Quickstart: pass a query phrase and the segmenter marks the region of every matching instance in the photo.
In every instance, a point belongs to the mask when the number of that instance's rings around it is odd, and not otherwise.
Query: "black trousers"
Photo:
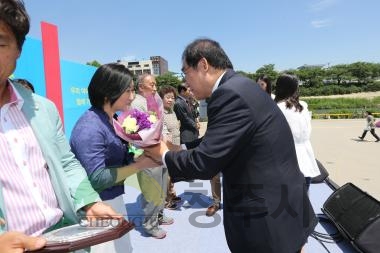
[[[380,139],[375,132],[375,129],[372,128],[370,131],[370,133],[377,139],[375,140],[380,140]],[[362,135],[361,137],[363,140],[366,135],[368,131],[369,130],[364,130],[363,134]]]

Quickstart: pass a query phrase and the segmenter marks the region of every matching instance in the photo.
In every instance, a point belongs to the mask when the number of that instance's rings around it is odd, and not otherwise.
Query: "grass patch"
[[[363,112],[367,110],[376,114],[374,115],[380,114],[380,97],[375,97],[370,99],[364,98],[303,98],[301,99],[308,103],[309,109],[314,114],[350,114],[349,118],[359,118],[363,117]],[[348,118],[345,115],[344,118]]]

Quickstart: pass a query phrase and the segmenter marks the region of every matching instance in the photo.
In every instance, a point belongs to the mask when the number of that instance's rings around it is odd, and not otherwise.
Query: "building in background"
[[[119,63],[124,65],[130,70],[137,76],[142,74],[144,73],[153,74],[154,76],[158,76],[164,74],[168,72],[168,63],[163,57],[159,56],[151,56],[149,60],[142,60],[126,61],[120,60],[118,61]]]

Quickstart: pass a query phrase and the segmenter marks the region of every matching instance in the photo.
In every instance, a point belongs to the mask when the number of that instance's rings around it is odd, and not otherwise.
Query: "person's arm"
[[[160,166],[151,159],[142,155],[141,155],[135,162],[125,166],[117,167],[100,168],[93,172],[89,177],[89,179],[94,189],[100,192],[107,188],[123,182],[127,178],[143,169],[155,167]]]
[[[102,202],[94,202],[83,207],[82,210],[85,212],[86,218],[90,220],[94,218],[99,218],[104,219],[102,218],[122,219],[124,215],[115,212],[111,206]]]
[[[209,104],[208,113],[209,119],[206,133],[201,140],[198,140],[193,143],[194,147],[190,147],[189,143],[186,146],[193,149],[186,151],[168,151],[165,156],[165,161],[170,175],[174,182],[183,180],[194,179],[210,179],[218,173],[222,169],[229,165],[241,150],[242,146],[247,145],[257,126],[252,118],[252,110],[245,101],[236,93],[232,90],[225,90],[218,88],[213,94]],[[229,100],[228,106],[224,103]]]
[[[68,185],[74,208],[77,212],[87,205],[101,200],[98,193],[93,188],[87,176],[87,173],[71,151],[71,148],[67,140],[63,131],[63,126],[58,111],[52,102],[49,101],[51,106],[45,105],[49,108],[46,108],[51,121],[56,127],[56,136],[48,136],[52,138],[49,142],[53,143],[50,148],[56,153],[56,157],[60,157],[60,162],[64,173],[58,173],[58,175],[64,175],[64,178],[57,178]]]
[[[110,142],[114,138],[110,136],[108,138],[104,129],[100,123],[95,120],[91,122],[87,120],[85,121],[81,121],[73,131],[71,136],[70,143],[73,151],[87,172],[90,181],[92,186],[98,193],[110,187],[114,186],[123,182],[126,178],[142,169],[159,166],[149,158],[142,156],[135,163],[127,164],[123,164],[122,160],[126,160],[121,158],[119,164],[115,166],[107,166],[106,162],[108,152],[109,154],[108,146],[117,144],[110,144]],[[127,151],[119,150],[119,155],[127,155]]]
[[[213,96],[213,100],[209,105],[209,120],[207,130],[203,138],[187,144],[185,146],[191,150],[174,151],[170,151],[166,144],[162,142],[158,145],[150,147],[144,148],[146,154],[154,159],[161,157],[165,164],[174,182],[193,179],[210,179],[217,174],[220,170],[229,165],[241,150],[241,146],[247,145],[250,140],[249,136],[253,135],[256,130],[251,110],[245,102],[234,91],[228,92],[216,90]],[[231,101],[226,107],[225,101]]]
[[[0,252],[5,253],[23,253],[26,251],[24,250],[32,251],[40,249],[46,245],[46,241],[44,238],[40,237],[36,237],[28,236],[24,234],[19,232],[15,232],[11,231],[12,232],[6,232],[0,235]]]
[[[375,120],[374,116],[370,115],[370,124],[369,122],[370,128],[375,128]]]
[[[102,203],[98,193],[92,187],[86,172],[72,152],[64,133],[62,123],[58,111],[53,102],[45,99],[39,99],[37,95],[37,102],[41,105],[39,111],[36,115],[31,124],[39,142],[42,151],[46,160],[49,165],[50,174],[50,178],[58,198],[62,201],[64,214],[73,221],[77,218],[82,215],[82,211],[89,210],[95,210],[96,216],[107,217],[116,217],[120,215],[110,207],[106,206]],[[45,130],[40,132],[38,126],[43,124]],[[95,209],[89,208],[93,205],[97,207]],[[77,217],[72,216],[77,214]],[[71,214],[69,208],[71,208]]]

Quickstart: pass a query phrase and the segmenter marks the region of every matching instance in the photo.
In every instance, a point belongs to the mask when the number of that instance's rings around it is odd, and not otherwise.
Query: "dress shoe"
[[[221,210],[221,205],[219,204],[212,204],[212,205],[208,207],[206,212],[206,216],[213,216],[220,208]]]

